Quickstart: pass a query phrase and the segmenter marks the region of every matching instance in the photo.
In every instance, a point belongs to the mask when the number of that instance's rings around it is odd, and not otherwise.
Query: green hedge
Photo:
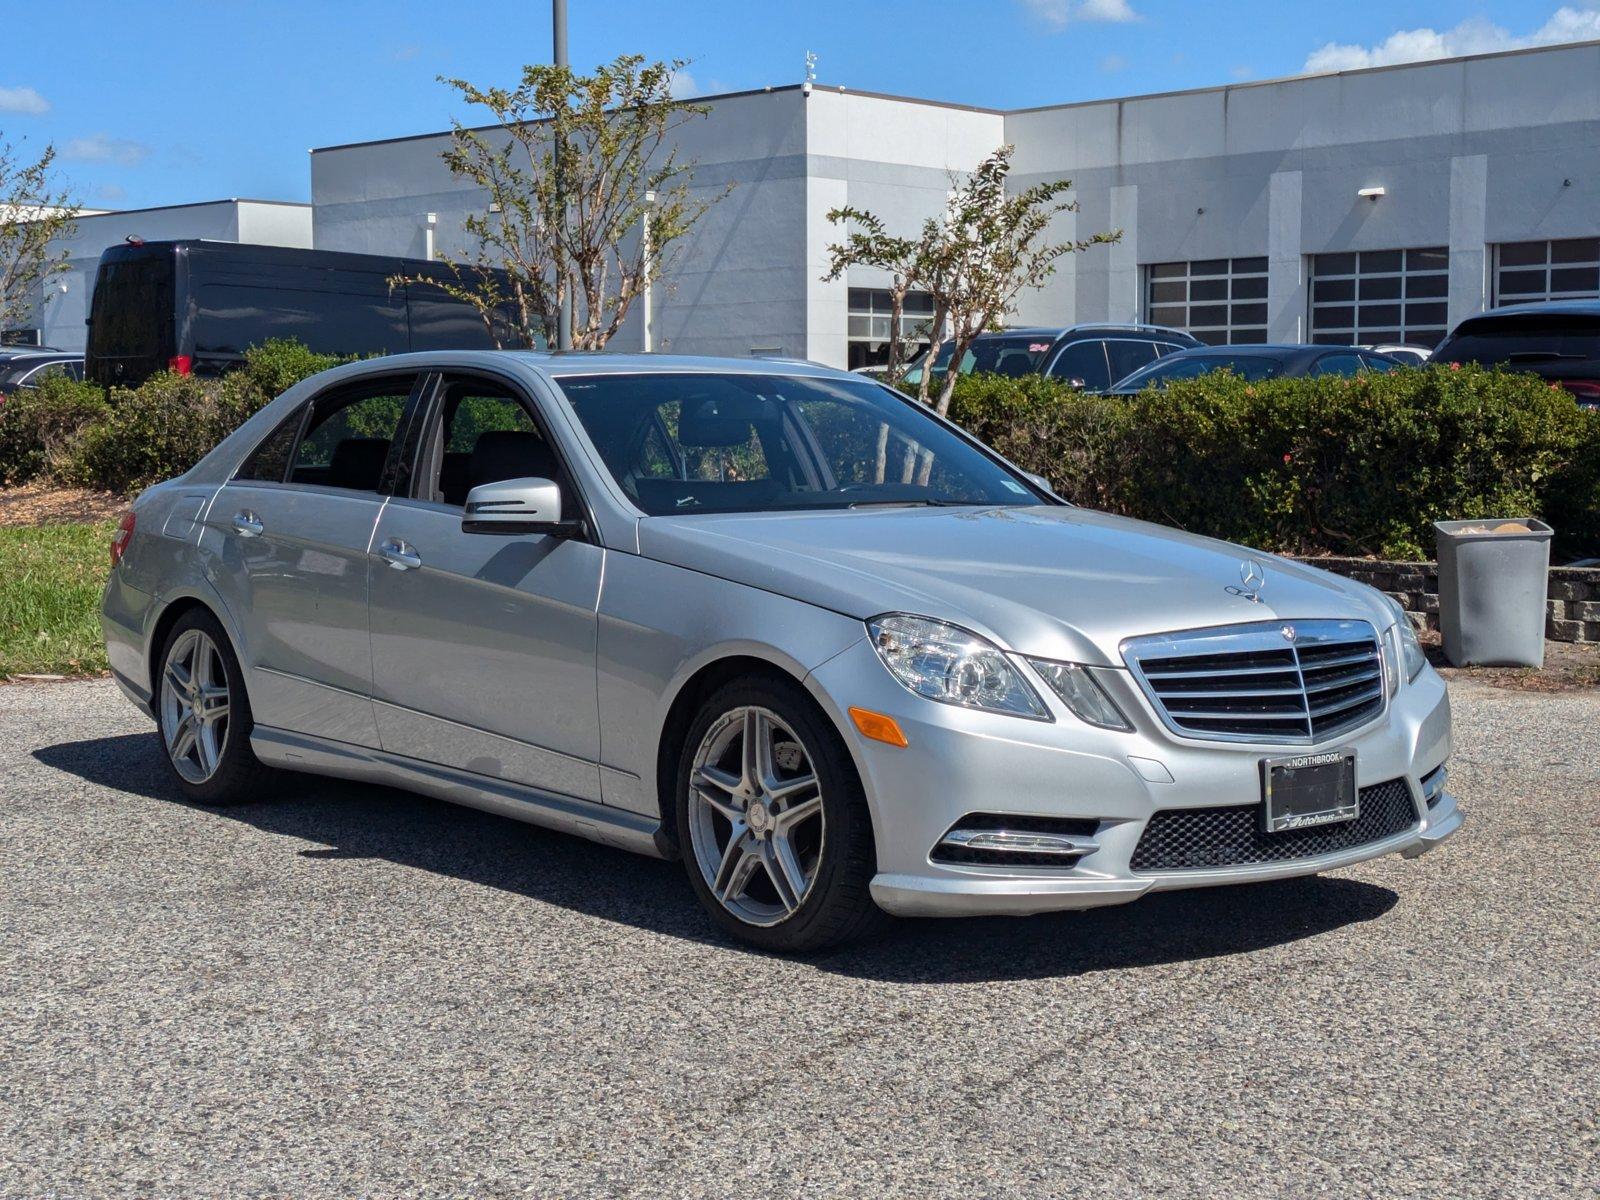
[[[107,393],[93,385],[53,379],[35,391],[23,390],[0,404],[0,485],[14,485],[41,477],[66,485],[129,493],[184,472],[267,402],[303,378],[338,364],[338,357],[314,354],[296,341],[274,340],[247,351],[243,367],[218,380],[162,373],[133,389],[117,388]]]
[[[1565,550],[1592,552],[1600,543],[1600,413],[1580,409],[1568,394],[1528,374],[1434,367],[1351,378],[1324,377],[1248,383],[1224,372],[1126,398],[1085,396],[1046,379],[973,376],[960,381],[951,416],[1027,469],[1047,476],[1061,494],[1078,502],[1280,552],[1425,557],[1433,553],[1432,521],[1495,515],[1536,515],[1554,525]]]

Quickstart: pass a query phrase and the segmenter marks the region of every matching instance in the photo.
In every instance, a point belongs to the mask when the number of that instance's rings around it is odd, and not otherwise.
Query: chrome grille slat
[[[1122,646],[1124,660],[1167,726],[1179,734],[1206,739],[1281,744],[1313,744],[1334,738],[1380,715],[1385,707],[1384,671],[1378,636],[1370,622],[1351,620],[1289,620],[1186,631],[1128,639]],[[1282,632],[1291,626],[1295,635],[1291,642]]]

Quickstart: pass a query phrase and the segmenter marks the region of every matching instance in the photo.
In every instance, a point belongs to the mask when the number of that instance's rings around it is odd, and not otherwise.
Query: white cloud
[[[1026,7],[1045,22],[1058,29],[1077,22],[1122,23],[1137,21],[1140,17],[1127,0],[1022,0]]]
[[[1527,34],[1515,34],[1486,20],[1474,17],[1442,32],[1427,28],[1397,31],[1375,46],[1329,43],[1310,54],[1303,69],[1309,73],[1336,71],[1469,55],[1600,38],[1600,9],[1562,6],[1539,28]]]
[[[106,183],[98,186],[95,190],[95,199],[110,202],[117,202],[126,198],[126,190],[120,185],[113,183]]]
[[[9,112],[30,115],[41,115],[50,109],[50,103],[32,87],[0,87],[0,112]]]
[[[706,94],[695,78],[688,70],[680,69],[673,73],[669,86],[670,93],[676,100]]]
[[[416,59],[420,53],[421,47],[416,44],[405,44],[393,50],[391,56],[394,61],[401,62],[410,61]]]
[[[1111,53],[1101,58],[1098,65],[1101,71],[1107,73],[1116,73],[1125,70],[1129,65],[1126,57],[1120,54]]]
[[[62,146],[61,152],[63,159],[87,162],[109,162],[124,166],[136,166],[151,154],[151,147],[143,143],[110,137],[103,133],[86,137],[71,139]]]

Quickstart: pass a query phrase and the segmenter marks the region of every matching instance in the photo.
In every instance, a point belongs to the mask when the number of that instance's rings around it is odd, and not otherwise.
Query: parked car
[[[1359,349],[1371,350],[1394,360],[1401,365],[1412,366],[1426,365],[1431,359],[1433,351],[1427,346],[1402,343],[1386,343],[1373,345],[1359,345]]]
[[[438,261],[198,240],[138,243],[112,247],[102,254],[91,299],[86,359],[88,379],[99,384],[133,386],[165,368],[182,374],[217,375],[242,363],[245,350],[273,338],[294,338],[318,353],[363,356],[422,349],[488,348],[514,342],[510,309],[501,315],[494,337],[474,307],[429,284],[390,286],[394,276],[414,276],[450,282],[456,278],[451,267]]]
[[[1383,372],[1394,370],[1400,364],[1378,353],[1352,346],[1302,345],[1261,345],[1207,346],[1172,354],[1122,379],[1108,390],[1109,394],[1132,395],[1151,386],[1161,387],[1173,380],[1195,378],[1216,370],[1225,369],[1246,380],[1323,375],[1354,375],[1364,371]]]
[[[1063,329],[1059,327],[1027,327],[980,335],[962,359],[960,373],[990,372],[1005,375],[1043,374],[1070,381],[1090,391],[1104,390],[1114,381],[1162,356],[1202,344],[1186,332],[1157,326],[1088,324]],[[937,376],[947,371],[954,354],[954,345],[945,345],[931,367]],[[924,360],[914,361],[904,381],[914,386],[920,383]]]
[[[1119,903],[1168,889],[1312,874],[1390,853],[1422,854],[1453,833],[1464,818],[1444,786],[1451,727],[1444,685],[1425,660],[1405,613],[1377,590],[1285,559],[1065,504],[955,426],[880,383],[805,363],[652,356],[447,352],[356,362],[310,378],[269,404],[186,474],[141,494],[117,533],[102,611],[110,662],[121,690],[156,721],[178,791],[198,803],[228,803],[285,789],[272,767],[390,784],[684,863],[693,891],[726,931],[765,948],[803,951],[855,935],[880,911],[915,916],[1026,913]]]
[[[1443,363],[1472,363],[1488,367],[1501,366],[1533,373],[1569,391],[1580,404],[1590,407],[1600,406],[1600,300],[1571,300],[1495,308],[1461,322],[1434,353],[1433,361]]]
[[[58,375],[76,379],[83,379],[83,357],[77,354],[41,349],[0,351],[0,397],[20,389],[36,387],[47,378]]]

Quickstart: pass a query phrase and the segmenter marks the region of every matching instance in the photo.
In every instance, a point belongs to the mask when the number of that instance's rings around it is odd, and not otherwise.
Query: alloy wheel
[[[194,784],[204,783],[216,773],[226,747],[229,730],[230,696],[222,657],[215,643],[203,630],[191,628],[174,641],[162,670],[160,696],[162,733],[169,758],[183,779]]]
[[[811,756],[797,735],[774,712],[758,706],[744,706],[728,711],[712,724],[696,752],[689,778],[689,840],[703,879],[722,907],[744,923],[769,927],[789,917],[801,906],[814,885],[823,852],[825,828],[821,788]]]

